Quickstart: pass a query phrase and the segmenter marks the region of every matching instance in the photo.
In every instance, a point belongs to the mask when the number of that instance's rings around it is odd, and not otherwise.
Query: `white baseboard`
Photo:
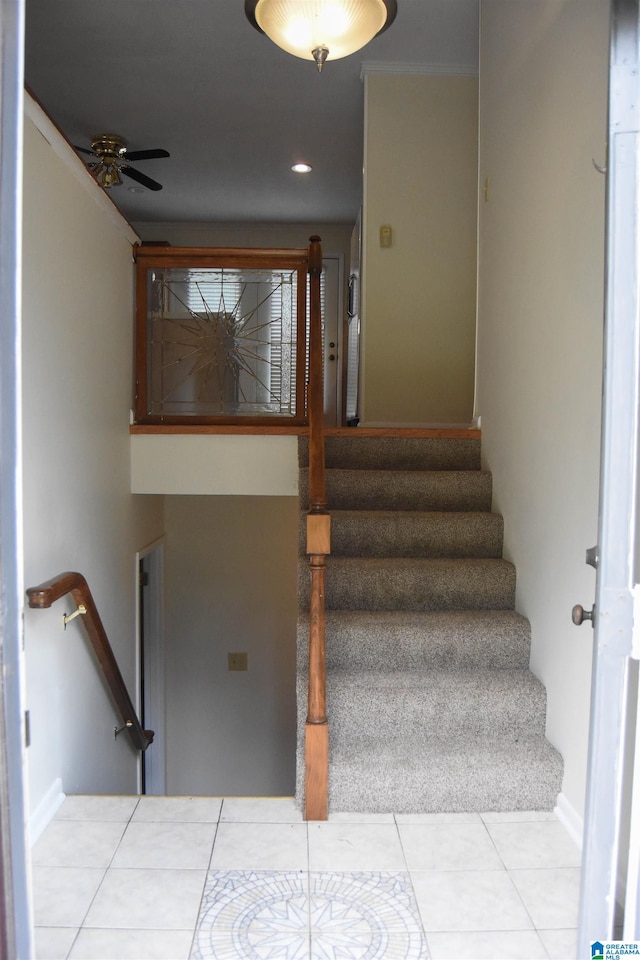
[[[557,818],[563,825],[580,850],[582,849],[583,833],[584,824],[583,819],[578,813],[568,799],[565,794],[561,792],[558,796],[557,803],[554,812]]]
[[[30,840],[32,846],[43,832],[45,828],[52,819],[63,802],[66,796],[62,789],[62,783],[61,779],[56,779],[51,785],[40,802],[30,816],[29,824]]]

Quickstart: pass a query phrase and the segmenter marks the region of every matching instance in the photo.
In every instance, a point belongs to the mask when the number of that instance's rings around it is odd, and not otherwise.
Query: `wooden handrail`
[[[309,669],[308,708],[305,731],[305,820],[326,820],[328,815],[328,723],[326,711],[325,602],[326,557],[330,552],[330,517],[326,510],[325,459],[324,452],[323,363],[320,281],[322,267],[322,254],[319,236],[311,236],[309,251],[310,303],[308,411],[309,421],[309,511],[307,517],[307,549],[311,572],[310,599]]]
[[[65,572],[37,586],[26,589],[30,607],[38,609],[48,608],[57,600],[68,594],[72,595],[79,612],[83,615],[84,625],[101,670],[112,695],[122,720],[123,728],[128,731],[133,747],[144,752],[153,741],[155,732],[143,729],[137,716],[87,582],[81,574],[76,572]]]

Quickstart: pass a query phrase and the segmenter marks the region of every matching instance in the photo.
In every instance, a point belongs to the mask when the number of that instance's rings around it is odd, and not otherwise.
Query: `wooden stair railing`
[[[30,607],[40,609],[48,608],[57,600],[70,593],[77,606],[77,613],[81,614],[89,638],[100,668],[112,695],[122,720],[122,728],[128,731],[133,747],[144,752],[153,741],[155,732],[143,729],[137,716],[87,582],[81,574],[76,572],[65,572],[37,586],[26,589]]]
[[[309,251],[310,301],[308,409],[309,423],[309,503],[306,546],[310,567],[310,618],[308,711],[305,728],[305,820],[326,820],[328,815],[328,767],[329,731],[326,710],[325,605],[325,581],[326,557],[330,552],[330,517],[326,510],[325,459],[324,450],[323,363],[320,285],[322,254],[319,236],[311,236]]]

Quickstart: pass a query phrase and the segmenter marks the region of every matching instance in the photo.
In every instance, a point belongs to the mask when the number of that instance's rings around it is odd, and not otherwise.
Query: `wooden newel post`
[[[326,712],[325,603],[325,585],[326,557],[330,552],[330,517],[326,510],[326,497],[324,449],[322,358],[322,333],[320,299],[320,279],[322,268],[322,255],[319,236],[311,236],[309,251],[310,301],[309,366],[308,408],[309,412],[309,510],[307,518],[307,550],[310,566],[310,614],[308,710],[305,734],[305,820],[326,820],[328,815],[328,722]]]

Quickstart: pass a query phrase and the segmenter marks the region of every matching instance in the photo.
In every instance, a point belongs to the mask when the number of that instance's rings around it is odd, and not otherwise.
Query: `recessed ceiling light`
[[[292,171],[298,173],[308,173],[312,171],[312,165],[305,163],[294,163],[291,168]]]

